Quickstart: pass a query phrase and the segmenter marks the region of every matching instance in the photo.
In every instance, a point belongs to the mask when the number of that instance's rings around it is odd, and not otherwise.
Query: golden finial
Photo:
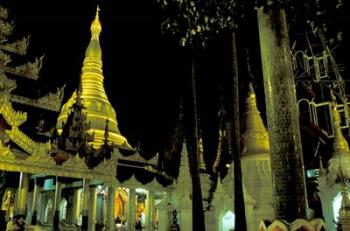
[[[252,84],[250,81],[249,86],[249,95],[254,95],[255,97],[255,92]]]
[[[331,96],[332,100],[331,104],[332,108],[333,126],[334,130],[333,152],[333,155],[342,154],[346,154],[346,153],[350,154],[349,146],[342,133],[340,125],[341,122],[339,113],[337,108],[337,104],[335,95],[334,95],[332,89],[331,92]]]
[[[92,21],[91,29],[92,39],[99,39],[99,35],[102,29],[99,18],[99,13],[100,9],[99,6],[97,6],[95,18],[93,22]]]
[[[259,111],[257,107],[256,96],[252,85],[250,82],[249,87],[249,94],[247,100],[246,109],[247,107],[245,118],[245,130],[243,134],[244,143],[246,150],[246,152],[242,154],[247,155],[264,154],[269,153],[270,149],[269,144],[269,139],[268,134],[264,125]]]

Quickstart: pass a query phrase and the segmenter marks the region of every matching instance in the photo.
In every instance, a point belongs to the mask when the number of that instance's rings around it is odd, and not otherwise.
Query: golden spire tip
[[[249,93],[251,94],[255,94],[254,88],[252,82],[250,82],[249,85]]]

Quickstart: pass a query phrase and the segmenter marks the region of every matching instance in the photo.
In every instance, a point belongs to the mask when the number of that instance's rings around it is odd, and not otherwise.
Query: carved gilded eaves
[[[8,99],[8,95],[6,91],[2,91],[0,97],[0,113],[4,118],[8,124],[14,127],[17,127],[24,123],[27,119],[27,113],[18,111],[15,111],[12,106]]]
[[[14,41],[16,42],[2,44],[0,45],[0,49],[1,49],[14,53],[21,55],[25,55],[26,54],[29,43],[29,40],[30,36],[26,37],[25,37],[20,40]]]
[[[8,17],[8,10],[0,5],[0,18],[5,19],[9,18]]]
[[[48,95],[42,97],[37,100],[38,103],[45,106],[47,109],[58,112],[60,111],[63,98],[64,94],[65,84],[63,87],[59,88],[57,88],[57,92],[55,93],[49,92]]]
[[[0,71],[0,92],[1,90],[0,102],[1,102],[6,94],[9,95],[11,91],[15,89],[17,86],[16,81],[8,78],[6,77],[5,73],[1,73]],[[1,63],[0,65],[0,70],[1,68]],[[1,53],[1,49],[0,51]]]
[[[51,92],[47,95],[40,98],[36,100],[29,98],[21,96],[11,94],[10,98],[12,102],[14,102],[39,108],[40,108],[52,111],[59,112],[60,110],[64,92],[64,87],[63,87],[59,89],[58,89],[56,93],[51,93]]]
[[[0,36],[3,37],[8,36],[12,34],[14,29],[14,23],[12,22],[5,22],[4,20],[0,20]]]
[[[7,54],[2,50],[1,51],[1,46],[2,46],[0,43],[0,68],[3,69],[3,67],[7,65],[8,63],[12,61],[12,60],[11,56]]]
[[[52,157],[48,154],[47,150],[43,150],[36,152],[30,155],[26,158],[26,161],[40,163],[47,165],[48,164],[53,165],[57,164],[56,163]],[[49,142],[44,144],[47,145],[48,151],[50,148],[50,144]]]
[[[12,127],[12,129],[10,130],[6,130],[6,134],[10,137],[10,139],[24,150],[31,155],[46,154],[49,152],[50,148],[50,144],[49,142],[45,143],[36,142],[31,139],[26,135],[17,128],[19,127]]]
[[[0,158],[11,159],[15,159],[15,157],[12,152],[11,153],[10,146],[8,145],[6,146],[1,143],[3,142],[0,142]]]
[[[72,156],[65,162],[61,165],[57,165],[56,163],[49,154],[43,152],[28,156],[26,159],[16,159],[8,147],[3,147],[0,143],[0,170],[33,173],[31,174],[42,174],[65,177],[81,178],[90,179],[96,179],[101,180],[105,182],[112,183],[116,183],[116,159],[110,159],[110,160],[100,164],[99,166],[93,169],[89,169],[86,165],[83,158],[80,158],[79,155]]]
[[[28,62],[24,64],[14,67],[10,67],[6,66],[2,67],[5,72],[20,76],[35,80],[37,80],[39,77],[39,73],[41,69],[42,65],[42,61],[44,56],[39,57],[41,58],[36,58],[34,62]]]

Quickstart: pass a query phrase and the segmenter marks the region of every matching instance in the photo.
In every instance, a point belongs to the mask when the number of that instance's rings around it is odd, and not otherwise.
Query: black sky
[[[190,76],[191,58],[188,50],[179,46],[179,42],[173,38],[162,34],[160,30],[161,16],[160,8],[155,1],[138,1],[99,1],[102,30],[100,40],[103,53],[103,68],[105,79],[105,86],[107,94],[118,115],[119,128],[133,145],[138,139],[144,147],[147,159],[167,143],[176,119],[180,98],[184,99],[184,104],[190,104]],[[22,91],[29,95],[42,95],[66,84],[65,98],[64,102],[69,98],[73,90],[77,87],[86,48],[90,39],[90,26],[95,14],[97,2],[93,0],[79,1],[79,5],[74,1],[46,1],[42,0],[30,1],[10,0],[5,2],[10,9],[11,15],[16,22],[16,28],[15,37],[19,38],[25,35],[31,35],[28,57],[32,59],[45,53],[44,60],[38,87],[30,87],[26,84],[22,84]],[[201,120],[206,134],[216,134],[217,115],[220,87],[226,92],[230,92],[230,43],[228,37],[220,36],[210,43],[206,51],[198,52],[198,97]],[[209,149],[214,151],[215,145],[208,144]]]

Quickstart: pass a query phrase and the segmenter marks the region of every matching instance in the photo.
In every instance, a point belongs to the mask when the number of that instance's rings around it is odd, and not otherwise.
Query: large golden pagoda
[[[107,118],[109,121],[109,140],[117,145],[118,147],[126,149],[132,149],[130,145],[128,144],[127,139],[120,134],[116,117],[116,113],[109,101],[104,88],[103,82],[104,78],[102,68],[102,53],[100,45],[99,38],[102,28],[99,19],[99,7],[97,10],[95,18],[91,25],[91,39],[86,51],[82,69],[81,80],[81,97],[85,107],[84,112],[88,114],[86,120],[90,123],[91,132],[94,132],[94,140],[92,143],[95,148],[103,144],[106,122]],[[76,93],[74,92],[70,99],[63,106],[59,115],[57,125],[59,134],[62,130],[62,122],[66,121],[71,107],[76,100]]]

